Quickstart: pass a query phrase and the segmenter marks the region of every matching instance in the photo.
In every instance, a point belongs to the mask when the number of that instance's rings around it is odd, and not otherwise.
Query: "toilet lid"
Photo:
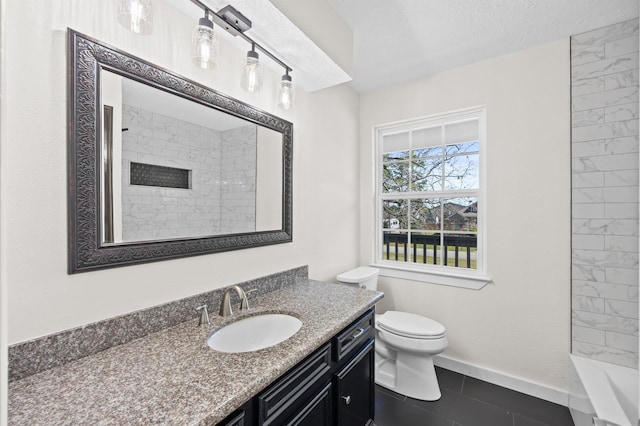
[[[336,277],[339,282],[346,283],[360,283],[365,281],[375,276],[379,273],[379,270],[371,267],[362,266],[340,274]]]
[[[407,337],[429,339],[438,338],[444,336],[445,332],[445,327],[436,321],[422,316],[405,312],[391,311],[387,311],[385,314],[377,316],[377,325],[382,329],[391,333]]]

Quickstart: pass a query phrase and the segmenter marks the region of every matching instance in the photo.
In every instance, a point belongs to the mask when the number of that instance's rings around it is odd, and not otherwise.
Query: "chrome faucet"
[[[201,326],[205,324],[207,325],[211,325],[210,319],[208,313],[206,304],[203,304],[203,305],[196,308],[196,310],[200,312],[200,317],[199,319],[198,326]]]
[[[223,296],[220,307],[219,314],[220,316],[225,317],[230,315],[233,313],[231,305],[230,296],[231,291],[235,290],[238,295],[241,299],[240,311],[245,311],[249,309],[248,302],[246,294],[242,288],[237,285],[233,285],[226,289]]]

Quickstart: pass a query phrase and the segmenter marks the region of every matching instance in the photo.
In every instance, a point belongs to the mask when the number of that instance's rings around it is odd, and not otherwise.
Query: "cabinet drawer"
[[[374,338],[374,310],[372,309],[367,312],[334,338],[334,361],[340,361],[351,353],[364,345],[369,339]]]
[[[331,369],[331,362],[330,353],[331,345],[328,343],[306,359],[279,380],[270,388],[258,397],[259,425],[268,425],[272,424],[282,416],[289,414],[290,409],[296,409],[291,405],[303,397],[305,393],[313,389],[316,384],[317,386]]]

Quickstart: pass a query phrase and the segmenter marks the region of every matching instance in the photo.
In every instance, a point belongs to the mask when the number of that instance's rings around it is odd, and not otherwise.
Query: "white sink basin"
[[[289,315],[281,314],[263,314],[250,317],[228,324],[212,334],[207,340],[208,346],[217,351],[229,353],[235,353],[255,351],[269,347],[279,343],[293,336],[300,328],[302,323],[299,319]]]

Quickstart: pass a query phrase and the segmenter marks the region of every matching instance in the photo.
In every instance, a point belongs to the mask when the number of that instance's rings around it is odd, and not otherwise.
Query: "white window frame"
[[[486,189],[486,106],[476,107],[382,125],[374,127],[376,189],[375,228],[374,261],[371,265],[380,269],[380,275],[385,276],[472,289],[480,289],[491,281],[487,268],[486,219],[487,204]],[[383,259],[382,249],[383,245],[383,212],[382,205],[383,195],[389,195],[382,193],[383,171],[383,164],[382,141],[384,136],[432,126],[441,126],[477,118],[479,125],[479,188],[473,191],[478,200],[477,235],[478,256],[475,269],[457,268],[439,265],[420,264],[409,262],[402,262]],[[435,197],[445,197],[452,194],[445,191],[433,193]]]

